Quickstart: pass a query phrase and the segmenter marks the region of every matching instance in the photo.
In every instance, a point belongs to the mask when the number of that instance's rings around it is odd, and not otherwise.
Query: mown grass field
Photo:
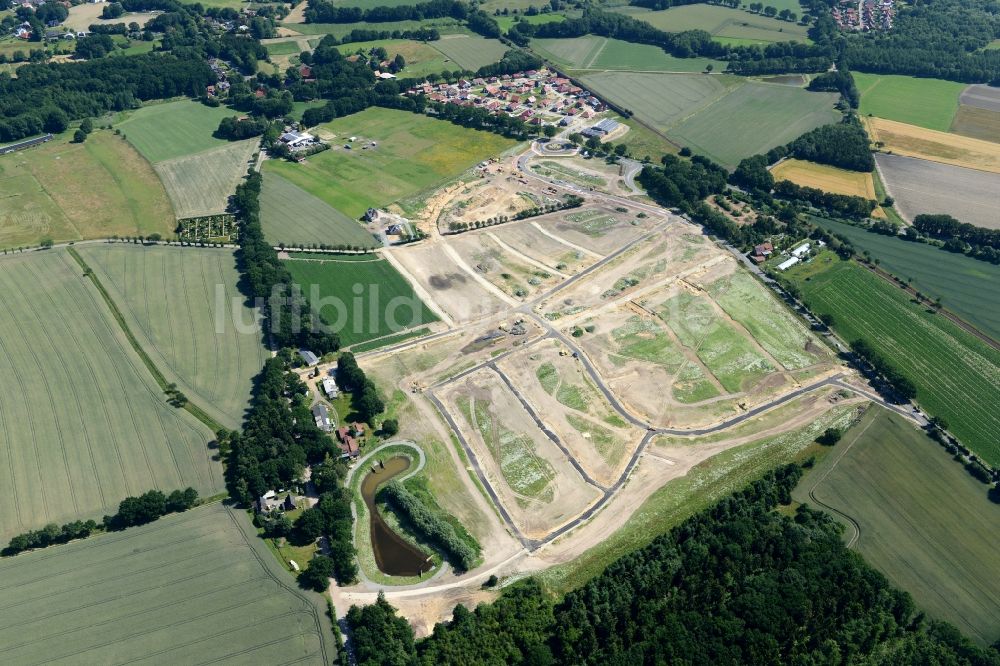
[[[904,76],[854,73],[855,82],[861,95],[860,113],[865,116],[870,115],[915,125],[933,130],[948,131],[959,106],[959,97],[967,84],[936,79],[920,78]]]
[[[724,96],[729,91],[741,85],[741,79],[729,75],[670,74],[614,72],[588,74],[580,78],[584,84],[611,101],[634,112],[636,116],[660,131],[664,131]]]
[[[800,483],[792,498],[818,508],[832,507],[856,520],[861,529],[855,549],[872,565],[882,571],[894,585],[909,592],[918,606],[933,618],[950,622],[981,645],[992,643],[1000,633],[1000,579],[995,575],[1000,566],[1000,556],[991,537],[1000,521],[1000,507],[986,499],[986,486],[975,480],[936,443],[898,415],[874,407]],[[845,537],[852,538],[857,530],[838,515],[848,525]]]
[[[344,347],[436,321],[436,317],[419,298],[405,279],[389,262],[373,255],[368,261],[308,260],[287,260],[284,264],[297,284],[324,321],[338,332]]]
[[[0,661],[11,664],[63,661],[79,663],[122,663],[146,660],[158,663],[275,663],[330,664],[334,657],[330,629],[320,597],[300,591],[256,537],[246,515],[235,515],[218,503],[162,518],[154,523],[0,561],[3,595],[0,608]]]
[[[788,270],[786,275],[800,287],[804,299],[817,314],[831,314],[834,318],[834,330],[848,342],[862,338],[904,373],[918,389],[918,401],[929,413],[946,419],[952,432],[967,446],[992,465],[1000,465],[1000,443],[995,435],[1000,429],[1000,412],[995,408],[1000,402],[1000,353],[945,318],[911,302],[904,292],[855,263],[840,261],[832,252],[824,252],[811,262]]]
[[[154,167],[168,193],[175,214],[178,218],[193,217],[226,212],[229,198],[249,169],[251,159],[258,147],[258,139],[249,139],[243,141],[231,142],[214,149],[157,163]]]
[[[453,34],[443,35],[440,39],[429,44],[444,55],[446,59],[451,61],[451,65],[448,69],[454,70],[456,65],[463,69],[475,71],[482,67],[499,61],[509,48],[498,40],[485,38],[477,35]]]
[[[300,41],[295,39],[290,39],[266,43],[265,46],[269,56],[283,56],[298,55],[304,50]]]
[[[225,145],[230,142],[212,136],[222,119],[238,114],[231,109],[222,106],[214,108],[208,107],[196,101],[185,99],[177,101],[148,105],[130,113],[127,118],[116,126],[146,159],[155,164],[170,159],[189,155]]]
[[[531,41],[531,49],[546,58],[566,68],[578,70],[608,70],[686,72],[703,72],[709,63],[719,73],[725,69],[727,63],[706,58],[677,58],[654,46],[633,43],[592,35],[567,39],[536,39]]]
[[[615,9],[667,32],[680,32],[690,30],[703,30],[718,38],[731,38],[744,43],[776,42],[789,41],[809,42],[806,26],[754,14],[734,8],[703,4],[695,4],[654,11],[631,7]],[[802,12],[800,7],[788,7],[801,16]],[[765,3],[781,9],[776,3]]]
[[[398,54],[404,57],[406,64],[401,76],[416,77],[455,69],[454,64],[447,62],[445,57],[442,53],[432,46],[433,42],[425,43],[412,40],[394,40],[390,39],[361,42],[356,42],[338,46],[337,50],[346,56],[362,51],[366,54],[371,49],[377,47],[385,47],[390,60]]]
[[[155,246],[145,247],[127,244],[80,245],[77,249],[125,316],[130,328],[162,372],[215,419],[230,428],[239,428],[249,401],[253,377],[258,374],[269,354],[262,344],[263,334],[253,328],[254,312],[246,307],[236,285],[239,278],[232,250]]]
[[[995,339],[1000,340],[1000,289],[983,289],[983,285],[1000,284],[1000,266],[970,258],[921,243],[914,243],[874,233],[837,221],[814,217],[813,221],[832,232],[844,235],[860,250],[866,250],[879,259],[881,268],[903,279],[912,278],[912,286],[933,298],[940,296],[945,307]]]
[[[463,128],[447,122],[407,112],[380,108],[373,108],[324,124],[319,128],[335,135],[334,146],[347,137],[356,136],[362,141],[377,140],[377,149],[362,150],[360,145],[349,151],[339,147],[312,156],[303,164],[275,161],[269,169],[316,196],[348,216],[357,219],[370,207],[381,207],[443,183],[483,160],[513,147],[517,143],[492,133]]]
[[[44,145],[3,156],[0,160],[0,248],[34,245],[44,238],[60,241],[127,235],[170,234],[174,227],[173,213],[164,188],[151,167],[127,142],[107,132],[98,130],[92,133],[84,144],[70,143],[65,137],[59,137]]]
[[[266,237],[271,244],[283,244],[294,247],[310,246],[315,244],[346,245],[370,248],[377,246],[375,239],[356,220],[349,218],[323,201],[295,185],[270,169],[275,162],[269,160],[265,165],[262,190],[260,200],[262,226]]]
[[[257,139],[233,142],[215,138],[213,134],[223,118],[235,115],[232,110],[224,107],[211,108],[190,99],[147,106],[132,113],[116,126],[154,167],[168,194],[176,217],[183,218],[224,212],[229,198],[241,178],[246,174],[249,160],[258,145]]]
[[[668,138],[682,146],[690,147],[695,153],[704,155],[730,168],[734,168],[741,159],[789,142],[804,133],[819,126],[839,121],[841,114],[834,109],[837,96],[831,93],[816,93],[793,87],[752,82],[748,82],[729,92],[726,96],[667,131]]]
[[[0,285],[7,314],[0,321],[0,383],[6,390],[0,392],[0,487],[7,489],[7,500],[0,505],[0,542],[24,530],[81,518],[98,518],[113,512],[123,498],[154,488],[172,489],[193,486],[205,497],[223,489],[221,464],[212,461],[207,445],[214,435],[186,411],[172,408],[139,357],[134,352],[95,288],[82,277],[82,270],[63,249],[0,259]]]

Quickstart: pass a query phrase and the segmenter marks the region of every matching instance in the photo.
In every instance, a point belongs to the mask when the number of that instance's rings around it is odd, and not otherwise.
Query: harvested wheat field
[[[771,169],[774,180],[787,180],[800,186],[817,188],[825,192],[861,197],[877,201],[872,174],[848,170],[796,159],[786,159]],[[873,214],[877,217],[885,217],[884,212],[878,207]]]
[[[920,158],[967,168],[1000,173],[1000,143],[921,128],[913,125],[872,117],[868,117],[864,122],[873,142],[881,142],[883,151],[905,156]]]

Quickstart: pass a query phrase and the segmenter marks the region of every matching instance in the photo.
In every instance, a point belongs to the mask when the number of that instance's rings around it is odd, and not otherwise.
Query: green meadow
[[[304,164],[273,161],[269,169],[352,218],[357,219],[370,207],[381,207],[448,181],[483,160],[513,147],[516,142],[492,133],[464,128],[441,120],[398,110],[372,108],[322,125],[322,129],[337,136],[332,141],[335,148],[310,157]],[[351,135],[359,139],[350,151],[341,147]],[[378,147],[362,150],[362,145],[375,141]]]
[[[861,94],[860,113],[911,124],[939,131],[949,131],[959,107],[959,97],[967,84],[935,79],[910,77],[906,76],[853,73],[857,87]]]

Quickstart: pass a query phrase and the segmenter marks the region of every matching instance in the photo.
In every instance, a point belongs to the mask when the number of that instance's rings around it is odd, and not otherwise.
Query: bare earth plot
[[[989,110],[968,105],[961,105],[952,122],[950,131],[963,136],[989,141],[1000,139],[1000,111]]]
[[[248,169],[250,159],[259,144],[256,138],[232,143],[214,149],[157,163],[154,167],[164,184],[178,218],[202,216],[225,212],[228,200]]]
[[[262,344],[263,334],[255,324],[255,316],[236,287],[239,277],[233,252],[226,250],[156,246],[146,247],[123,244],[81,245],[77,250],[92,269],[128,320],[129,325],[157,366],[164,373],[216,420],[233,429],[240,427],[250,397],[252,380],[259,372],[269,354]]]
[[[992,535],[1000,521],[1000,507],[988,501],[983,486],[950,458],[944,450],[921,431],[894,414],[873,408],[802,481],[792,494],[795,500],[834,509],[833,516],[845,523],[845,538],[875,567],[882,571],[895,585],[909,592],[918,606],[935,619],[950,622],[981,645],[991,644],[1000,631],[1000,579],[996,575],[1000,562]]]
[[[539,217],[533,220],[533,224],[566,242],[602,256],[606,256],[651,230],[660,219],[654,217],[638,218],[635,210],[619,211],[609,206],[588,206]]]
[[[0,661],[10,664],[47,663],[227,663],[273,663],[326,664],[331,662],[330,628],[315,600],[294,587],[294,582],[267,551],[245,514],[235,515],[218,503],[162,518],[154,523],[0,561]]]
[[[611,486],[621,473],[629,457],[638,445],[644,433],[623,419],[611,406],[586,374],[579,361],[573,358],[560,343],[544,341],[504,359],[498,366],[532,407],[546,425],[554,430],[563,444],[597,482],[605,486]]]
[[[947,213],[966,223],[995,229],[1000,228],[1000,217],[997,212],[1000,207],[1000,174],[955,166],[915,158],[877,153],[875,158],[881,174],[901,213],[909,220],[922,213]]]
[[[494,235],[507,245],[514,248],[526,256],[564,274],[575,273],[594,263],[598,258],[559,241],[557,237],[545,235],[538,227],[531,223],[525,224],[508,224],[493,230]]]
[[[573,518],[598,499],[600,492],[596,487],[588,485],[553,442],[545,437],[515,396],[493,370],[483,369],[449,386],[443,400],[463,430],[493,486],[498,489],[504,504],[518,528],[529,538],[544,536]]]
[[[490,285],[483,277],[480,283],[470,267],[458,266],[455,257],[459,256],[453,249],[443,243],[413,245],[391,250],[384,253],[411,283],[415,283],[418,293],[429,305],[433,303],[456,322],[464,322],[500,312],[504,306],[504,301],[484,285]]]
[[[0,486],[9,490],[9,500],[0,504],[0,542],[27,529],[37,529],[50,522],[61,523],[80,518],[99,518],[106,513],[113,513],[122,499],[155,488],[170,490],[193,485],[204,497],[223,489],[221,465],[212,461],[207,445],[214,435],[186,411],[169,406],[161,390],[126,340],[96,290],[82,278],[82,270],[63,249],[0,259],[0,289],[5,295],[7,314],[0,322],[0,385],[8,389],[0,393]]]
[[[543,266],[539,266],[505,247],[489,232],[475,232],[462,234],[449,239],[450,244],[462,257],[465,263],[501,291],[516,299],[523,300],[546,291],[560,279],[554,272]]]
[[[961,94],[959,98],[959,104],[992,111],[1000,111],[1000,89],[991,86],[980,84],[975,84],[967,87]]]

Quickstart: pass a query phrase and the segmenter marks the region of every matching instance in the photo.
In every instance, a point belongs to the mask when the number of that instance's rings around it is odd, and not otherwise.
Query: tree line
[[[400,482],[392,481],[380,492],[395,509],[405,516],[411,526],[425,539],[439,549],[458,572],[471,570],[479,554],[474,548],[461,538],[453,525],[436,514]]]
[[[198,502],[198,493],[191,487],[184,490],[174,490],[168,496],[158,490],[151,490],[137,497],[126,497],[120,504],[116,514],[104,516],[102,522],[98,523],[93,520],[70,522],[60,526],[52,522],[41,529],[28,532],[14,536],[2,552],[3,556],[12,556],[28,550],[43,548],[81,538],[87,537],[96,532],[103,531],[115,531],[152,522],[167,514],[186,511]]]
[[[338,357],[337,366],[337,383],[343,390],[352,393],[352,406],[362,421],[372,423],[375,417],[385,410],[385,405],[378,392],[374,383],[358,365],[352,352],[344,352]]]
[[[920,214],[913,219],[913,230],[944,242],[944,249],[962,253],[994,263],[1000,262],[1000,230],[981,227],[961,222],[948,214]]]
[[[851,342],[850,346],[856,357],[866,364],[892,387],[899,396],[910,401],[917,397],[917,389],[911,380],[890,361],[872,347],[866,340],[860,338]]]
[[[556,600],[534,578],[509,586],[495,603],[481,604],[473,611],[457,605],[452,621],[436,625],[431,635],[416,643],[410,626],[382,596],[372,605],[352,608],[346,613],[359,666],[482,663],[522,664],[755,663],[944,663],[984,666],[1000,664],[998,652],[977,647],[950,625],[926,619],[906,593],[892,587],[885,577],[844,546],[841,526],[828,515],[802,504],[789,516],[773,509],[791,502],[790,492],[801,477],[801,468],[790,465],[774,471],[654,539],[648,545],[618,559],[586,585]]]

